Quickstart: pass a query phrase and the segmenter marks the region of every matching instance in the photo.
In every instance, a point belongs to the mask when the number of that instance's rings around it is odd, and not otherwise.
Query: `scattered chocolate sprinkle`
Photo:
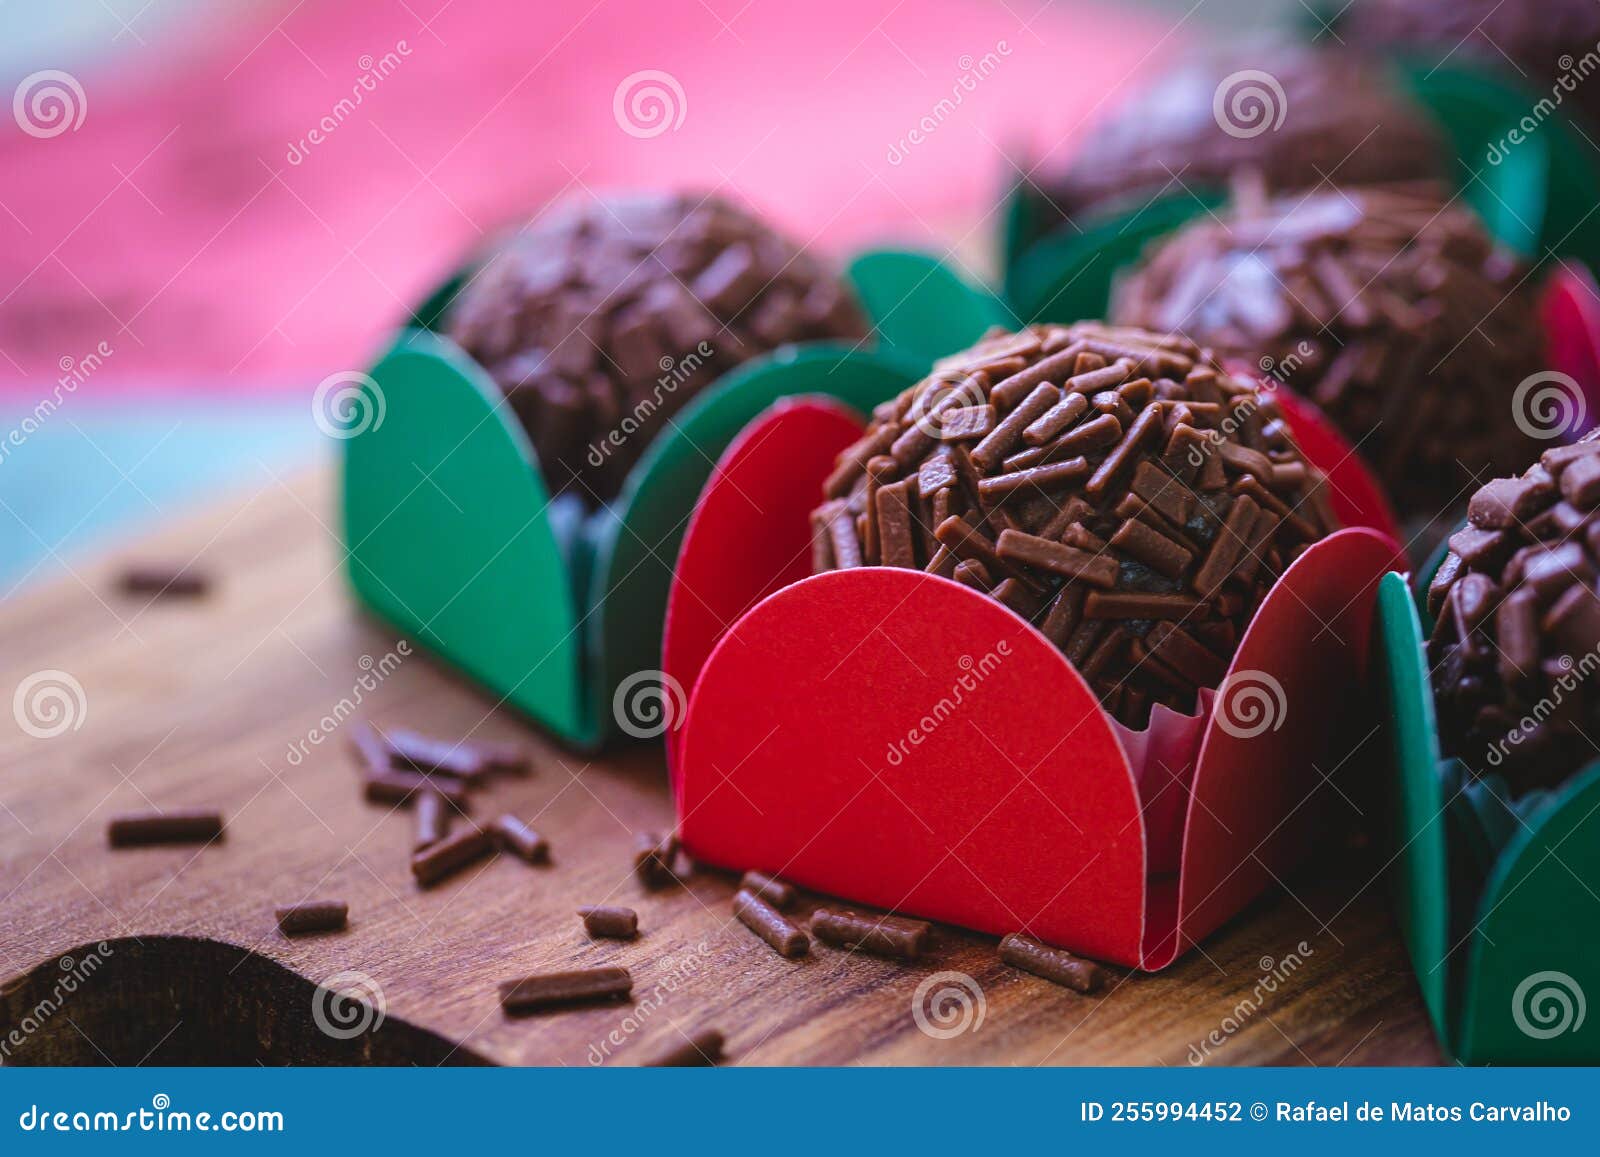
[[[414,811],[415,827],[413,851],[420,851],[438,842],[448,834],[453,807],[442,794],[430,787],[417,794]]]
[[[677,837],[672,833],[663,838],[659,833],[641,832],[636,835],[634,847],[634,871],[647,888],[655,889],[671,885],[677,878],[675,870],[678,847]]]
[[[424,888],[440,882],[465,867],[492,853],[494,849],[490,833],[473,825],[412,855],[411,870],[418,884]]]
[[[514,815],[504,814],[496,819],[490,826],[491,835],[500,847],[531,864],[548,863],[550,858],[549,844],[543,836]]]
[[[922,954],[932,933],[932,925],[926,922],[890,916],[863,915],[850,910],[819,908],[812,915],[810,923],[811,931],[819,940],[836,947],[855,949],[903,960],[915,960]]]
[[[107,826],[109,845],[115,848],[162,844],[181,844],[208,843],[223,838],[224,820],[219,811],[198,809],[175,809],[168,811],[119,815],[112,818]]]
[[[188,566],[175,566],[156,564],[133,564],[125,568],[120,575],[118,584],[123,593],[160,598],[197,597],[205,595],[210,589],[210,580],[205,573]]]
[[[363,770],[368,773],[383,773],[393,769],[393,759],[391,750],[373,726],[366,722],[358,722],[349,731],[351,743],[362,765]]]
[[[295,935],[345,930],[347,926],[348,906],[345,901],[317,901],[277,907],[275,914],[277,925],[284,935]]]
[[[764,900],[777,909],[786,910],[795,900],[795,890],[791,885],[777,877],[755,870],[745,872],[738,886],[743,890],[748,891]]]
[[[722,1059],[725,1042],[723,1034],[715,1029],[705,1029],[696,1032],[668,1049],[646,1064],[647,1067],[700,1067],[717,1065]]]
[[[634,909],[617,906],[584,906],[577,910],[589,936],[597,938],[634,939],[638,932],[638,916]]]
[[[1003,938],[999,946],[999,954],[1004,962],[1052,982],[1086,994],[1096,992],[1105,982],[1105,972],[1099,965],[1048,945],[1026,934],[1012,933]]]
[[[390,770],[367,773],[363,779],[365,797],[368,801],[408,806],[415,800],[419,793],[427,792],[441,796],[460,811],[466,807],[466,790],[460,783],[449,779],[416,773]]]
[[[425,773],[434,773],[468,779],[474,779],[486,773],[491,767],[477,748],[465,742],[455,742],[437,739],[406,729],[390,728],[383,735],[395,766],[406,767]]]
[[[500,999],[503,1010],[513,1014],[529,1013],[555,1007],[594,1001],[625,999],[631,994],[632,978],[627,968],[609,966],[538,974],[503,983],[500,990]]]
[[[785,959],[793,959],[807,954],[809,950],[809,939],[804,932],[758,895],[742,888],[733,897],[733,909],[737,918]]]
[[[487,771],[516,775],[524,775],[532,771],[532,759],[529,750],[522,743],[485,740],[470,743]]]

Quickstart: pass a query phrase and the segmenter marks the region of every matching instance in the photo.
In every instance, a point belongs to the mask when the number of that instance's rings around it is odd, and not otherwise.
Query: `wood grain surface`
[[[66,672],[83,690],[63,733],[39,739],[8,719],[0,729],[0,973],[0,1058],[5,1063],[643,1063],[705,1027],[725,1033],[730,1064],[1375,1064],[1440,1062],[1374,863],[1353,852],[1328,853],[1161,975],[1117,974],[1103,993],[1085,997],[1001,965],[992,939],[943,928],[928,959],[910,966],[815,945],[811,958],[785,962],[731,918],[732,877],[697,871],[682,886],[647,893],[629,872],[633,833],[670,826],[671,808],[660,751],[644,745],[590,759],[563,750],[483,693],[357,613],[345,589],[334,525],[333,471],[312,471],[173,524],[0,605],[0,688],[7,696],[35,672]],[[471,800],[480,821],[514,811],[550,838],[554,860],[542,868],[500,855],[423,892],[410,879],[411,815],[363,801],[339,703],[359,697],[362,716],[443,736],[525,741],[535,757],[531,776],[499,779]],[[635,976],[634,1001],[510,1019],[497,1005],[498,983],[542,969],[623,963]],[[227,815],[226,839],[206,848],[109,849],[105,825],[119,811],[214,805]],[[217,580],[207,598],[149,603],[116,592],[117,568],[132,561],[193,561]],[[274,906],[319,897],[350,902],[349,931],[288,940],[274,926]],[[970,982],[974,1009],[963,1032],[923,1031],[912,1011],[919,988],[943,971],[928,993]],[[603,901],[636,907],[642,934],[635,942],[589,941],[574,909]],[[366,992],[383,1018],[317,991],[323,985]]]

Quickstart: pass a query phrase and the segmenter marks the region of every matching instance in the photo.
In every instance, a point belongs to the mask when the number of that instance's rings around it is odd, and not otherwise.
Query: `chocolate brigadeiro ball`
[[[1449,539],[1450,552],[1431,583],[1428,602],[1437,622],[1428,647],[1443,750],[1478,773],[1503,773],[1515,791],[1555,785],[1600,755],[1600,681],[1600,599],[1594,590],[1600,571],[1600,442],[1593,433],[1578,443],[1550,449],[1522,476],[1496,479],[1476,492],[1469,503],[1468,525]]]
[[[1110,316],[1120,323],[1181,330],[1224,356],[1244,357],[1320,406],[1379,473],[1402,515],[1431,518],[1460,498],[1475,477],[1514,470],[1538,450],[1514,420],[1512,396],[1520,381],[1541,368],[1542,342],[1533,285],[1513,258],[1496,248],[1473,215],[1426,194],[1364,188],[1263,200],[1247,196],[1221,220],[1205,216],[1163,241],[1117,286]]]
[[[642,194],[581,201],[551,213],[511,238],[467,284],[449,310],[446,332],[499,383],[537,450],[550,490],[571,490],[592,506],[615,498],[628,471],[670,416],[723,373],[784,343],[827,338],[859,340],[868,325],[843,283],[829,270],[745,210],[715,197]]]
[[[1592,83],[1592,75],[1600,69],[1600,7],[1591,0],[1356,0],[1338,20],[1337,30],[1342,40],[1359,48],[1415,53],[1429,64],[1478,63],[1500,71],[1535,94],[1574,103],[1593,124],[1600,124],[1600,91]]]
[[[1143,727],[1153,702],[1192,712],[1198,689],[1218,685],[1247,622],[1278,575],[1303,549],[1335,527],[1322,476],[1304,461],[1270,396],[1224,371],[1189,339],[1092,323],[1034,326],[1015,334],[1000,332],[936,364],[930,376],[877,409],[862,439],[842,453],[813,517],[814,571],[872,564],[922,569],[982,590],[1032,622],[1071,660],[1110,712],[1128,726]]]
[[[1272,43],[1250,50],[1191,59],[1152,81],[1090,130],[1064,168],[1041,167],[1024,187],[1034,197],[1044,233],[1061,221],[1099,209],[1138,209],[1158,194],[1198,187],[1225,188],[1235,172],[1256,171],[1271,191],[1309,189],[1326,183],[1344,186],[1446,178],[1451,169],[1444,143],[1424,113],[1391,84],[1379,67],[1351,53]]]

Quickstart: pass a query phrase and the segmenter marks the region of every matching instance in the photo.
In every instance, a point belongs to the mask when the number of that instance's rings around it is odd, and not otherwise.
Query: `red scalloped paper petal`
[[[1294,867],[1315,842],[1322,801],[1313,800],[1334,766],[1326,759],[1336,727],[1343,724],[1353,744],[1371,728],[1370,705],[1347,690],[1366,684],[1367,655],[1379,579],[1390,570],[1405,569],[1405,560],[1395,541],[1368,528],[1342,530],[1307,550],[1278,580],[1250,623],[1216,697],[1194,775],[1185,830],[1177,925],[1163,929],[1152,913],[1146,946],[1147,967],[1162,968]]]
[[[1369,527],[1399,542],[1403,541],[1397,520],[1382,488],[1357,452],[1315,404],[1283,388],[1274,393],[1280,409],[1307,460],[1327,476],[1334,512],[1343,527]]]
[[[1552,368],[1571,377],[1583,392],[1585,418],[1570,433],[1574,439],[1594,426],[1600,415],[1600,291],[1592,274],[1587,268],[1575,269],[1567,262],[1561,262],[1547,279],[1540,296],[1540,314],[1546,342],[1546,354]]]
[[[703,491],[687,528],[674,573],[664,628],[662,670],[688,692],[713,648],[728,627],[764,597],[811,572],[809,516],[839,453],[861,435],[865,421],[851,409],[831,400],[809,396],[782,400],[749,424],[729,447]],[[679,731],[667,735],[669,760],[674,765]]]
[[[1144,832],[1133,777],[1106,717],[1084,682],[1049,642],[1001,604],[949,581],[908,569],[866,568],[809,577],[764,600],[730,629],[700,673],[679,739],[679,833],[693,858],[723,867],[772,871],[816,891],[998,934],[1022,930],[1101,959],[1138,964],[1144,916]]]

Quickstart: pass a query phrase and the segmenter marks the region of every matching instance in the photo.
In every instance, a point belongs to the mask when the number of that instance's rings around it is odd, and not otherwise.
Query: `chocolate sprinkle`
[[[1469,526],[1450,538],[1450,551],[1429,589],[1428,606],[1436,621],[1427,647],[1443,751],[1479,774],[1502,774],[1515,792],[1556,785],[1600,755],[1591,739],[1600,734],[1600,691],[1593,676],[1600,671],[1600,494],[1587,482],[1600,467],[1600,441],[1592,433],[1577,444],[1549,450],[1521,477],[1495,480],[1478,491],[1469,502]]]
[[[276,924],[284,935],[300,935],[345,930],[348,920],[348,904],[343,901],[312,901],[277,907],[275,911]]]

